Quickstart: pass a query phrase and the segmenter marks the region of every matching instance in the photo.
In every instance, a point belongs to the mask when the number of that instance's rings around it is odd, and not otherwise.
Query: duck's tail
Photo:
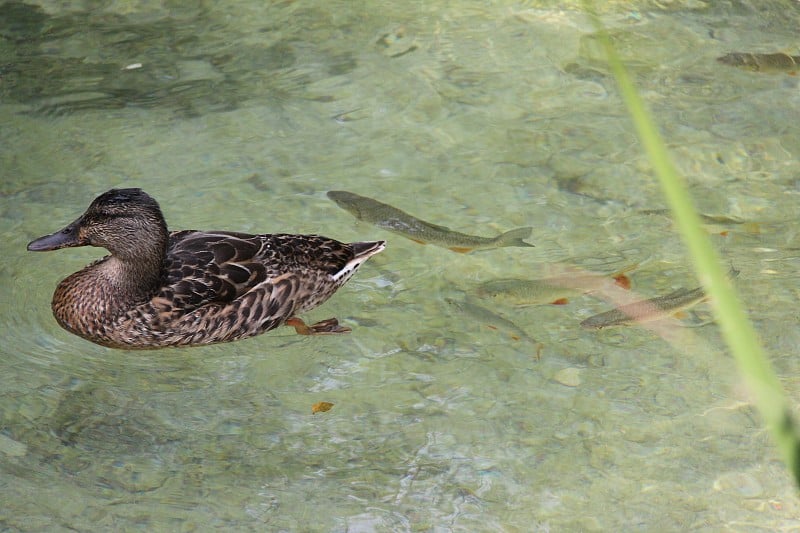
[[[355,256],[340,270],[333,276],[334,281],[341,281],[342,284],[347,281],[361,265],[372,256],[384,250],[386,243],[385,241],[368,241],[364,242],[356,242],[348,244],[352,247]]]

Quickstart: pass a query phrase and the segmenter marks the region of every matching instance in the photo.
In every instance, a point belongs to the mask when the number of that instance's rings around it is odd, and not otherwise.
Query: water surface
[[[783,530],[800,527],[797,498],[714,326],[672,328],[668,339],[643,328],[585,331],[577,324],[611,305],[592,296],[572,297],[567,305],[518,308],[482,303],[529,334],[521,339],[499,321],[455,305],[489,279],[542,277],[560,263],[607,274],[630,266],[634,290],[647,297],[698,284],[622,105],[587,17],[566,3],[299,2],[172,8],[151,2],[113,3],[85,11],[80,3],[4,4],[0,9],[0,208],[3,262],[0,295],[0,526],[10,530],[286,530],[341,531]],[[800,93],[796,76],[739,71],[714,60],[730,51],[796,52],[800,6],[787,2],[608,3],[602,16],[657,120],[702,213],[723,218],[706,225],[723,256],[741,271],[737,284],[791,399],[800,397],[797,314]],[[354,330],[347,336],[303,338],[287,328],[228,345],[140,353],[105,349],[65,333],[50,316],[49,301],[57,281],[104,253],[96,248],[29,254],[25,243],[75,219],[96,195],[114,186],[140,186],[160,201],[170,227],[258,232],[319,232],[343,240],[387,239],[390,245],[309,319],[337,316]],[[532,226],[534,248],[508,248],[465,255],[415,243],[355,220],[324,195],[334,188],[374,197],[436,224],[487,237],[518,226]],[[317,401],[333,402],[332,411],[311,415]],[[685,321],[697,325],[709,314],[707,305]]]

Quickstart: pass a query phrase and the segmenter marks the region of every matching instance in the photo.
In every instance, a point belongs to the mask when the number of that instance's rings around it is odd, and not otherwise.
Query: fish
[[[779,52],[777,53],[729,53],[716,59],[720,63],[759,72],[768,72],[791,71],[796,70],[800,65],[800,56],[794,56],[784,53]]]
[[[602,329],[607,327],[629,325],[635,323],[652,321],[661,319],[691,307],[706,299],[706,293],[702,286],[692,289],[680,288],[666,295],[652,298],[620,306],[609,311],[594,315],[582,321],[579,325],[586,329]]]
[[[480,298],[492,300],[496,302],[520,307],[534,305],[542,305],[561,301],[571,297],[580,295],[591,291],[591,289],[583,289],[551,283],[546,279],[538,279],[530,280],[511,278],[490,280],[477,287],[476,293]]]
[[[477,288],[476,292],[479,297],[492,300],[496,302],[519,307],[534,305],[553,304],[563,304],[571,297],[589,293],[597,289],[600,283],[605,283],[605,279],[589,275],[585,276],[577,276],[573,279],[561,278],[550,278],[530,280],[511,278],[493,280],[483,283]]]
[[[591,293],[602,289],[608,285],[613,284],[626,289],[630,289],[630,281],[624,273],[633,269],[637,266],[633,265],[606,276],[597,274],[574,272],[565,272],[558,276],[536,279],[528,279],[506,278],[487,281],[479,285],[476,290],[476,294],[482,299],[490,299],[498,303],[520,307],[533,305],[554,304],[559,305],[567,303],[570,297]]]
[[[634,323],[655,321],[677,313],[693,306],[707,299],[707,294],[702,286],[693,289],[681,288],[665,295],[623,305],[606,312],[591,316],[580,323],[581,327],[588,329],[601,329],[614,326],[629,325]],[[737,278],[740,272],[731,264],[728,274],[729,279]]]
[[[524,241],[532,233],[532,227],[524,227],[511,230],[494,237],[484,237],[465,234],[452,230],[448,227],[434,224],[415,217],[399,209],[371,198],[346,191],[337,190],[328,192],[327,196],[340,207],[353,215],[356,219],[370,223],[382,229],[396,233],[420,244],[430,244],[445,248],[458,253],[468,253],[473,251],[504,247],[533,247],[533,245]]]
[[[743,224],[747,222],[741,218],[729,215],[721,215],[699,213],[700,218],[704,223],[713,224]],[[641,210],[638,212],[645,215],[657,215],[670,216],[672,212],[668,209],[647,209]]]
[[[533,344],[539,343],[513,322],[502,316],[472,301],[468,297],[462,300],[457,300],[449,297],[444,300],[456,308],[461,312],[470,316],[489,328],[495,330],[508,334],[515,341],[524,340]]]

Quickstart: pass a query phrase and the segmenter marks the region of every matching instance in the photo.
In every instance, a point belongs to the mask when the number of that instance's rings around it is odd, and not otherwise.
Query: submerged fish
[[[568,298],[596,291],[611,283],[621,286],[628,279],[620,272],[609,277],[590,274],[565,274],[557,277],[537,279],[522,279],[510,278],[487,281],[477,287],[477,295],[482,298],[509,305],[520,306],[567,303]]]
[[[510,336],[514,340],[524,340],[537,345],[537,341],[531,337],[523,330],[513,322],[486,308],[473,302],[468,298],[459,301],[451,298],[444,298],[447,303],[454,306],[461,312],[470,316],[491,329],[502,332]]]
[[[506,278],[487,281],[478,286],[476,292],[479,297],[492,300],[498,303],[517,306],[552,304],[560,305],[568,303],[568,297],[600,291],[613,284],[626,290],[630,288],[630,279],[624,274],[634,269],[639,265],[633,264],[611,274],[604,275],[578,270],[566,270],[558,275],[545,278],[531,279]]]
[[[800,56],[793,56],[780,52],[778,53],[730,53],[716,59],[720,62],[727,65],[743,68],[754,71],[767,72],[790,71],[797,69],[800,65]]]
[[[699,213],[700,218],[704,223],[715,224],[744,224],[746,221],[741,218],[729,215],[719,214],[721,215]],[[671,216],[671,211],[668,209],[647,209],[643,210],[640,210],[639,213],[647,215],[656,215]]]
[[[689,308],[706,299],[706,295],[702,286],[692,289],[681,288],[666,295],[624,305],[608,311],[590,317],[580,323],[581,327],[589,329],[600,329],[613,326],[628,325],[634,323],[652,321],[664,318],[685,309]]]
[[[431,244],[449,249],[456,252],[465,253],[477,250],[512,246],[517,247],[534,247],[523,240],[531,235],[532,227],[516,228],[495,237],[480,237],[457,232],[447,227],[426,222],[392,206],[373,199],[345,191],[328,191],[327,196],[358,219],[375,225],[380,228],[399,234],[421,244]]]
[[[653,321],[661,319],[689,308],[706,299],[707,296],[702,286],[693,289],[681,288],[665,295],[620,306],[609,311],[592,316],[581,322],[581,326],[588,329],[601,329],[607,327],[622,325],[629,325],[633,323]],[[730,279],[737,277],[740,273],[732,264],[727,274]]]
[[[537,279],[531,280],[510,278],[493,280],[483,283],[478,287],[476,292],[479,297],[500,303],[517,306],[540,305],[554,303],[560,303],[570,297],[593,291],[589,289],[565,286],[559,283],[552,283],[547,279]]]

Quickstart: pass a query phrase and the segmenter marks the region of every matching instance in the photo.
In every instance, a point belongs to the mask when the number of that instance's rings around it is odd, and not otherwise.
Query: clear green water
[[[486,306],[530,335],[521,341],[493,317],[463,311],[447,302],[472,294],[479,282],[502,277],[541,278],[551,265],[565,263],[607,273],[632,265],[633,288],[647,297],[697,283],[668,217],[646,212],[664,207],[585,17],[561,3],[300,2],[171,8],[151,2],[0,7],[0,246],[3,281],[0,290],[0,530],[102,530],[197,531],[210,530],[362,531],[787,530],[800,527],[799,503],[713,325],[675,330],[671,343],[643,328],[583,331],[577,323],[610,305],[587,295],[562,306]],[[737,283],[791,398],[800,398],[798,214],[800,134],[798,78],[785,74],[754,74],[717,64],[715,57],[733,51],[798,51],[796,2],[686,2],[609,6],[604,16],[704,213],[740,218],[747,224],[709,223],[716,244],[741,273]],[[319,232],[344,240],[387,238],[390,245],[309,320],[336,316],[354,328],[349,336],[305,338],[285,329],[229,345],[139,353],[104,349],[61,331],[50,314],[49,300],[57,281],[103,254],[95,248],[28,254],[25,243],[76,218],[97,194],[114,186],[140,186],[160,201],[171,228]],[[378,198],[432,222],[482,236],[529,224],[535,249],[504,249],[464,255],[417,244],[354,220],[324,196],[335,188]],[[312,415],[310,406],[321,400],[336,404],[330,412]]]

